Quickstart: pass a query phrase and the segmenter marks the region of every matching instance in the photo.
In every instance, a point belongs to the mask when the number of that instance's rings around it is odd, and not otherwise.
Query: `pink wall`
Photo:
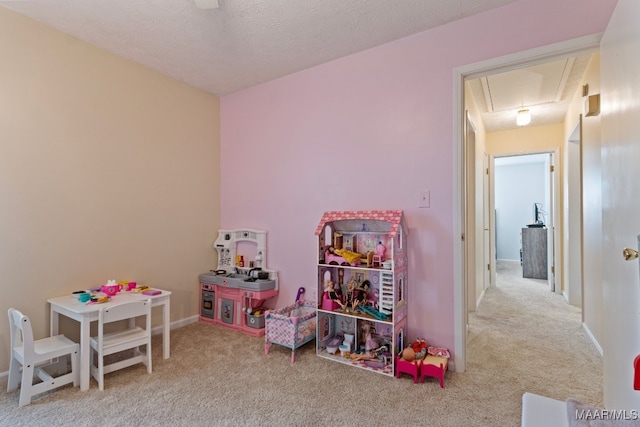
[[[292,302],[299,285],[315,290],[316,270],[314,229],[325,210],[373,209],[403,209],[406,215],[410,234],[410,278],[409,331],[410,339],[420,336],[437,345],[453,348],[453,249],[456,238],[453,234],[453,71],[456,67],[523,50],[603,31],[615,5],[616,0],[522,0],[494,10],[300,72],[223,97],[221,117],[221,223],[224,228],[250,227],[268,230],[269,267],[280,271],[281,295],[272,305],[279,307]],[[419,190],[431,190],[431,208],[418,208]]]

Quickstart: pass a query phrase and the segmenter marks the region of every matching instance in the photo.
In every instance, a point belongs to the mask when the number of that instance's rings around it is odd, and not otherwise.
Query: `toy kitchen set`
[[[266,269],[266,232],[252,229],[235,229],[231,230],[220,230],[214,245],[218,255],[217,269],[199,276],[201,293],[200,310],[200,321],[218,325],[239,331],[254,336],[261,336],[265,335],[264,322],[265,316],[262,307],[265,301],[278,295],[278,282],[277,271]]]

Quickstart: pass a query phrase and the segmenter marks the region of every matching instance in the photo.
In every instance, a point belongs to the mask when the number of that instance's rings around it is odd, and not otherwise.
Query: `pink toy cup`
[[[132,290],[137,286],[137,282],[128,282],[126,288],[127,291],[131,291]]]
[[[118,292],[122,290],[123,286],[124,285],[118,284],[106,284],[108,285],[104,285],[101,287],[101,291],[105,294],[109,296],[115,296]]]

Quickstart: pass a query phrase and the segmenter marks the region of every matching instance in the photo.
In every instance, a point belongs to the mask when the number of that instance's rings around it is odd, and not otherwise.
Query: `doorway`
[[[554,169],[554,152],[549,152],[534,154],[503,155],[494,158],[493,202],[492,207],[495,217],[494,237],[496,250],[496,262],[515,262],[520,269],[523,278],[546,279],[550,291],[555,291],[554,263],[554,248],[558,246],[554,239],[554,197],[555,190]]]
[[[454,210],[456,217],[454,223],[454,235],[460,236],[459,244],[454,248],[454,331],[455,371],[464,372],[466,368],[467,310],[467,286],[465,270],[466,264],[467,244],[464,236],[477,230],[467,230],[466,214],[463,203],[466,185],[464,172],[465,164],[464,154],[465,138],[465,80],[485,75],[507,71],[569,57],[575,55],[581,55],[595,52],[599,49],[600,35],[592,35],[535,49],[460,67],[454,70],[454,140]],[[560,257],[561,251],[554,252],[555,277],[562,277]],[[552,230],[554,241],[560,241],[559,226]],[[552,196],[559,202],[557,193]],[[495,261],[495,257],[490,257],[491,262]],[[555,181],[559,184],[557,175]],[[495,268],[490,274],[495,274]],[[490,171],[489,180],[492,176]]]

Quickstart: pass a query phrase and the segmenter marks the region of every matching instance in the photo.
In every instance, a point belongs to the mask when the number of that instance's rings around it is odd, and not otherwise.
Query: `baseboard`
[[[486,290],[487,289],[483,289],[478,299],[477,300],[475,307],[476,312],[477,311],[480,304],[485,294]]]
[[[170,328],[171,330],[186,326],[190,324],[195,323],[199,320],[199,315],[194,315],[189,317],[182,319],[176,321],[170,322]],[[162,334],[163,328],[162,326],[157,326],[152,329],[152,335],[157,335]]]
[[[583,322],[582,325],[589,338],[594,345],[601,356],[603,357],[603,350],[599,343],[595,337],[590,330],[587,324]]]

